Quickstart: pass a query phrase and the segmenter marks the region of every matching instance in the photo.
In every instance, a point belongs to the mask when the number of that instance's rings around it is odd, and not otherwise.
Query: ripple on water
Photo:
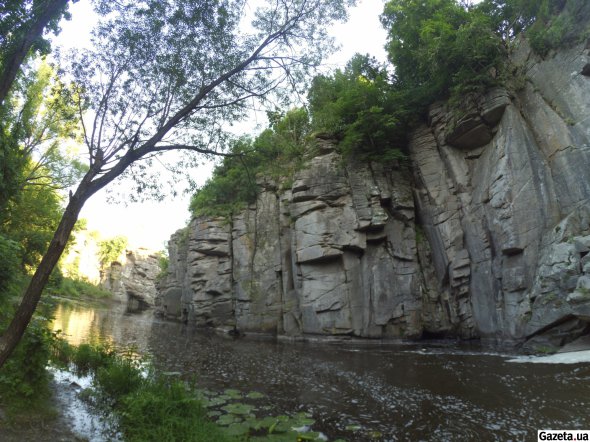
[[[201,332],[180,324],[149,320],[144,316],[126,316],[119,322],[110,313],[103,322],[99,311],[93,317],[101,324],[100,331],[121,345],[127,344],[126,337],[132,335],[138,349],[151,355],[155,365],[166,371],[179,371],[188,379],[196,378],[201,387],[219,391],[229,388],[261,392],[267,396],[271,414],[311,410],[321,430],[331,438],[344,437],[350,440],[369,440],[369,431],[381,432],[380,440],[526,440],[536,437],[537,428],[590,428],[588,413],[590,393],[590,370],[584,365],[517,364],[506,361],[511,355],[478,351],[471,346],[440,344],[430,347],[423,345],[348,347],[318,343],[285,343],[266,340],[243,339],[235,340]],[[360,426],[360,431],[349,430]]]

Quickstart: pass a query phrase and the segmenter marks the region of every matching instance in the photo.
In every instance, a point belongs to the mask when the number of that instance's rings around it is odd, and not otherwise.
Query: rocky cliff
[[[408,164],[395,164],[347,162],[338,154],[332,141],[317,139],[317,153],[289,184],[261,180],[262,191],[255,204],[230,220],[198,218],[170,239],[170,270],[156,301],[161,314],[205,325],[288,335],[349,335],[370,338],[456,336],[466,338],[480,337],[498,341],[526,341],[530,345],[562,345],[590,331],[590,46],[582,44],[541,59],[535,57],[523,41],[512,55],[516,73],[523,83],[517,88],[491,90],[483,97],[466,97],[460,117],[443,103],[431,106],[429,121],[411,135]]]
[[[121,255],[118,260],[113,262],[102,271],[100,283],[101,287],[111,292],[115,300],[128,303],[131,307],[151,307],[155,304],[156,290],[156,280],[160,271],[159,260],[158,256],[149,250],[142,248],[131,250],[125,250]]]
[[[94,231],[80,230],[74,234],[74,241],[68,252],[61,261],[61,267],[64,275],[74,279],[82,279],[111,292],[115,300],[142,307],[154,305],[156,294],[156,280],[160,271],[159,258],[157,254],[145,248],[137,248],[124,250],[114,261],[104,266],[100,260],[100,234]]]

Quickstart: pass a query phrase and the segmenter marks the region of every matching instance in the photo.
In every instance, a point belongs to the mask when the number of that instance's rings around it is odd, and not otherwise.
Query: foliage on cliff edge
[[[356,54],[344,68],[327,75],[316,75],[308,92],[309,122],[303,109],[289,112],[281,119],[271,118],[271,127],[255,139],[245,137],[232,144],[231,155],[216,167],[212,177],[193,197],[190,208],[194,215],[227,216],[254,202],[260,186],[256,180],[256,175],[262,175],[277,183],[288,184],[293,172],[301,163],[306,136],[312,131],[326,134],[338,140],[340,152],[350,159],[389,162],[403,159],[408,135],[415,124],[425,119],[428,106],[438,100],[446,99],[459,113],[462,98],[469,94],[482,94],[488,88],[505,84],[513,74],[508,59],[511,43],[519,35],[526,33],[534,50],[543,56],[552,48],[576,42],[588,34],[590,9],[583,0],[486,0],[476,5],[454,0],[389,0],[380,19],[388,32],[386,47],[391,65],[387,66],[367,55]],[[585,28],[574,25],[575,20],[587,24]]]

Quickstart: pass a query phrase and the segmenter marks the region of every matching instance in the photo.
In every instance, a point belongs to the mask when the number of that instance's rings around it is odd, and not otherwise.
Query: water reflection
[[[151,312],[133,315],[123,309],[105,310],[63,307],[58,313],[59,327],[70,335],[71,342],[80,342],[86,339],[133,346],[151,355],[155,364],[163,370],[181,372],[187,378],[196,378],[201,386],[211,389],[237,388],[245,392],[258,391],[267,395],[271,414],[304,410],[312,412],[320,427],[330,438],[343,437],[349,440],[370,440],[370,431],[381,432],[380,440],[536,440],[536,429],[549,428],[590,429],[590,420],[587,411],[590,406],[590,365],[513,364],[507,361],[508,356],[489,354],[454,344],[356,347],[319,344],[283,343],[270,340],[235,339],[202,332],[181,324],[152,320]],[[360,425],[363,429],[355,434],[345,430],[348,425]],[[89,326],[80,325],[87,319]]]
[[[61,331],[66,340],[73,345],[78,345],[82,343],[120,345],[131,346],[145,351],[148,345],[148,341],[152,326],[153,312],[149,310],[130,309],[127,305],[119,303],[110,303],[101,307],[88,306],[82,303],[70,302],[66,304],[58,304],[54,313],[54,320],[52,324],[52,331]]]

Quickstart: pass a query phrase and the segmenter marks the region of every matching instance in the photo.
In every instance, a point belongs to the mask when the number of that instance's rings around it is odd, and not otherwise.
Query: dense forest
[[[349,158],[404,163],[407,135],[424,118],[428,105],[443,99],[459,114],[463,100],[496,85],[517,89],[524,79],[507,61],[513,40],[525,37],[541,58],[562,45],[571,45],[588,37],[588,30],[573,26],[574,19],[590,22],[590,17],[578,17],[585,0],[486,0],[474,5],[454,0],[391,0],[386,3],[380,19],[388,34],[387,42],[373,42],[386,47],[390,63],[383,65],[367,55],[357,54],[345,67],[327,75],[311,75],[331,46],[325,37],[324,22],[344,19],[346,2],[292,0],[261,10],[255,18],[255,32],[245,35],[240,29],[242,1],[219,0],[200,5],[190,1],[94,2],[102,19],[94,35],[95,47],[72,54],[51,54],[50,33],[59,33],[59,21],[69,19],[68,1],[4,1],[0,7],[0,296],[0,328],[3,334],[1,365],[11,355],[0,371],[1,400],[47,394],[47,364],[58,338],[47,330],[48,294],[66,291],[73,283],[64,278],[58,262],[86,199],[123,175],[134,179],[138,193],[161,195],[167,185],[150,176],[150,166],[157,154],[172,150],[189,151],[178,166],[186,172],[205,156],[223,155],[210,180],[192,196],[191,214],[228,216],[255,200],[258,190],[256,176],[263,173],[285,186],[313,151],[316,136],[335,138],[342,153]],[[247,99],[275,94],[287,105],[268,111],[269,127],[259,134],[233,138],[224,132],[221,122],[239,119],[248,113]],[[290,86],[303,84],[310,79],[306,102],[292,108]],[[7,342],[19,343],[14,351]],[[300,44],[304,51],[292,52]]]

